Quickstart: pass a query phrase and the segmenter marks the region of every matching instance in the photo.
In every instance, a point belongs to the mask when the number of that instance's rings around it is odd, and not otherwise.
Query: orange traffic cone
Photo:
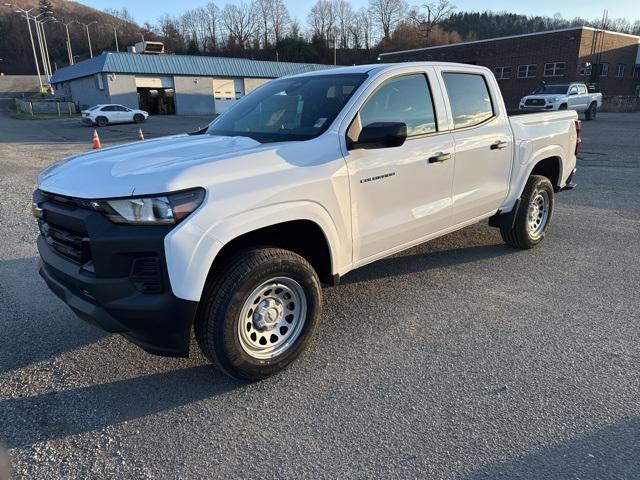
[[[144,136],[142,131],[140,127],[139,131],[139,135],[138,139],[140,140],[144,140]]]
[[[92,144],[93,149],[100,149],[101,147],[101,143],[96,129],[94,129]]]

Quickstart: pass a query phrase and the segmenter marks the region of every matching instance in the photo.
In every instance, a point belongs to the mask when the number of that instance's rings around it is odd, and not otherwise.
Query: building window
[[[618,64],[616,70],[616,76],[617,78],[621,78],[624,77],[625,65],[623,64]]]
[[[632,78],[640,78],[640,67],[637,67],[637,66],[633,68],[632,74]]]
[[[599,65],[599,69],[600,77],[607,77],[608,73],[609,64],[607,63],[602,63]]]
[[[102,74],[96,74],[95,77],[95,84],[96,88],[100,90],[104,90],[104,86]]]
[[[590,76],[592,72],[592,66],[591,62],[583,62],[580,64],[579,71],[579,75],[584,76]]]
[[[556,62],[554,63],[546,63],[544,69],[544,76],[547,77],[565,76],[565,62]]]
[[[494,73],[496,77],[498,80],[507,79],[511,78],[512,71],[512,67],[508,66],[509,67],[495,67],[494,69]]]
[[[534,78],[536,77],[537,69],[537,65],[535,64],[531,64],[527,65],[520,65],[518,66],[517,77],[520,78]]]

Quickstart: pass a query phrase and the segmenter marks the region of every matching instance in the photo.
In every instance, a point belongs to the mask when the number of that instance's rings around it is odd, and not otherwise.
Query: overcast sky
[[[502,0],[456,0],[452,2],[460,11],[482,11],[486,10],[503,11],[531,15],[545,15],[552,16],[556,13],[560,13],[566,18],[570,19],[576,16],[588,18],[601,18],[603,8],[608,8],[610,18],[622,17],[632,21],[640,18],[640,0],[609,0],[601,2],[590,0],[546,0],[524,1]],[[133,1],[117,0],[78,0],[82,3],[98,9],[126,7],[139,23],[147,21],[154,23],[161,14],[166,13],[173,15],[178,15],[189,9],[205,5],[209,0],[137,0]],[[304,23],[307,13],[316,0],[284,0],[291,14]],[[366,5],[368,0],[351,0],[351,4],[355,8]],[[228,0],[216,0],[216,4],[222,7]],[[421,0],[409,1],[410,4],[420,4]]]

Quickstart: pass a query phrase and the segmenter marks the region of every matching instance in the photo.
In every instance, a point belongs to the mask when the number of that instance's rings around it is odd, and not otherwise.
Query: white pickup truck
[[[589,92],[587,85],[583,83],[548,84],[544,83],[530,95],[524,97],[520,100],[519,107],[520,110],[534,111],[543,111],[565,110],[570,109],[580,113],[584,113],[586,120],[592,120],[596,118],[597,110],[602,106],[602,94],[598,92]]]
[[[490,70],[483,67],[442,63],[415,63],[340,68],[273,80],[246,96],[203,130],[87,152],[52,165],[40,173],[32,207],[39,224],[40,273],[53,292],[66,302],[79,316],[111,332],[119,332],[149,352],[162,355],[188,356],[192,328],[202,352],[225,372],[241,379],[256,380],[277,373],[293,361],[308,343],[321,317],[322,283],[335,284],[350,271],[413,246],[488,218],[511,247],[529,249],[543,240],[552,216],[555,192],[572,188],[581,126],[573,110],[508,117],[497,83]]]

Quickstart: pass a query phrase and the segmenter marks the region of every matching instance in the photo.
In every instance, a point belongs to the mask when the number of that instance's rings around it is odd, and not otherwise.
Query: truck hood
[[[565,97],[567,95],[559,94],[531,94],[533,95],[528,95],[522,98],[522,102],[528,99],[545,99],[545,100],[553,98]]]
[[[218,162],[247,153],[272,148],[271,144],[262,144],[248,137],[232,137],[182,134],[90,151],[67,158],[44,169],[38,176],[38,187],[44,191],[72,197],[92,199],[161,193],[199,186],[197,175],[188,175],[191,168],[207,163]]]

